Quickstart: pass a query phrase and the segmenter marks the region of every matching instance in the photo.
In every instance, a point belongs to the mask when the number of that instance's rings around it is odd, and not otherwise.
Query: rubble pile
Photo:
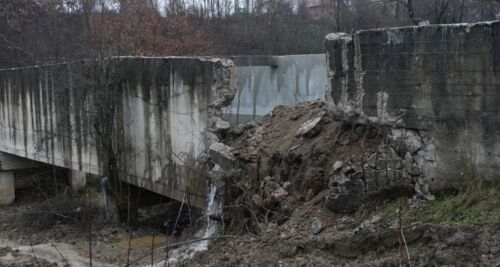
[[[215,142],[212,156],[220,162],[222,154],[226,154],[222,161],[234,161],[234,167],[226,176],[227,195],[224,200],[231,202],[244,196],[243,203],[263,212],[266,220],[271,219],[282,221],[291,214],[296,206],[311,199],[322,191],[329,190],[325,199],[326,206],[332,211],[350,213],[358,209],[366,199],[388,192],[413,192],[416,182],[423,175],[422,168],[417,161],[418,153],[425,144],[418,134],[409,130],[395,129],[380,125],[365,125],[339,118],[323,102],[305,102],[292,107],[279,106],[257,123],[243,125],[227,132],[223,145]]]
[[[428,199],[432,198],[429,192],[427,184],[423,176],[423,166],[418,159],[424,155],[418,153],[424,146],[422,139],[417,133],[411,130],[403,129],[389,129],[384,135],[384,141],[378,146],[376,150],[361,161],[351,161],[346,164],[340,161],[336,162],[334,170],[336,173],[331,178],[329,183],[330,193],[326,199],[326,204],[329,209],[339,212],[352,212],[356,210],[366,198],[376,196],[383,193],[385,198],[391,198],[390,192],[393,192],[400,195],[402,191],[407,191],[411,194],[414,188],[418,195]]]

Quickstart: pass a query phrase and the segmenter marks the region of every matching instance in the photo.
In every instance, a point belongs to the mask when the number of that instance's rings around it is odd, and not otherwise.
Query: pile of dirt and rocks
[[[237,220],[237,224],[245,223],[245,227],[259,225],[261,221],[276,220],[279,224],[287,220],[297,206],[311,199],[325,189],[329,189],[325,199],[326,206],[332,211],[348,213],[354,212],[367,200],[379,196],[407,194],[424,187],[418,184],[423,173],[418,154],[425,143],[418,134],[410,130],[396,129],[382,125],[370,125],[357,123],[358,120],[347,120],[337,115],[322,102],[305,102],[292,107],[279,106],[258,122],[239,126],[227,133],[225,143],[231,147],[234,160],[233,168],[226,172],[226,195],[224,199],[236,210],[236,214],[246,215]]]
[[[499,245],[500,225],[490,220],[479,225],[470,223],[450,224],[421,220],[420,216],[392,216],[403,212],[413,214],[416,209],[429,209],[428,205],[434,205],[434,196],[430,194],[425,178],[426,150],[432,142],[415,131],[385,124],[361,123],[359,118],[346,119],[321,102],[305,102],[292,107],[278,107],[259,121],[244,124],[232,129],[226,128],[218,132],[217,140],[224,140],[213,148],[219,162],[224,163],[225,204],[224,217],[225,235],[233,236],[216,241],[210,249],[192,260],[190,264],[197,266],[392,266],[409,265],[413,266],[476,265],[488,266],[500,260]],[[392,207],[399,202],[404,203],[397,208]]]

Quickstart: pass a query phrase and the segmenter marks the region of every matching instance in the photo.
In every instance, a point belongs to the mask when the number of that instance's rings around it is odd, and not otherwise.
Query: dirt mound
[[[231,143],[237,161],[235,170],[230,174],[226,183],[228,190],[226,201],[233,202],[235,207],[245,206],[244,212],[252,218],[253,222],[261,223],[260,219],[267,220],[277,220],[279,224],[288,219],[295,207],[309,200],[328,187],[331,178],[338,169],[340,163],[347,166],[349,162],[362,162],[375,151],[383,140],[376,128],[351,124],[338,120],[329,112],[327,106],[321,102],[305,102],[292,107],[279,106],[255,125],[253,129],[246,132]]]

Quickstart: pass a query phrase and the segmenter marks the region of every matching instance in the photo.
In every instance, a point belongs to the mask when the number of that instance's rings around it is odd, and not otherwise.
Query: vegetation
[[[407,199],[403,199],[402,214],[403,220],[407,222],[418,221],[426,223],[433,223],[449,225],[450,224],[484,223],[497,222],[500,220],[500,187],[487,184],[481,179],[471,182],[469,186],[464,190],[460,192],[448,193],[444,193],[432,201],[425,203],[421,206],[414,207],[409,205]],[[382,209],[377,212],[381,215],[383,219],[388,220],[398,217],[400,203],[399,199],[388,204]]]
[[[413,25],[425,21],[432,23],[450,23],[492,20],[500,16],[500,1],[496,0],[294,0],[194,0],[190,1],[168,0],[0,0],[0,68],[13,67],[117,55],[156,56],[179,55],[294,54],[323,52],[323,38],[328,33],[336,31],[348,32],[361,29],[396,26]]]

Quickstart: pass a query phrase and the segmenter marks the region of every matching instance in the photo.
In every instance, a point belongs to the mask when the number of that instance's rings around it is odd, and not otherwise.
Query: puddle
[[[130,245],[131,249],[138,249],[151,248],[154,239],[154,246],[156,247],[164,245],[171,241],[171,237],[168,236],[160,233],[153,236],[154,235],[150,235],[134,238],[132,235],[132,240],[130,241]],[[118,242],[118,246],[123,249],[128,249],[129,245],[129,237],[128,233],[124,233],[120,234],[120,241]]]

